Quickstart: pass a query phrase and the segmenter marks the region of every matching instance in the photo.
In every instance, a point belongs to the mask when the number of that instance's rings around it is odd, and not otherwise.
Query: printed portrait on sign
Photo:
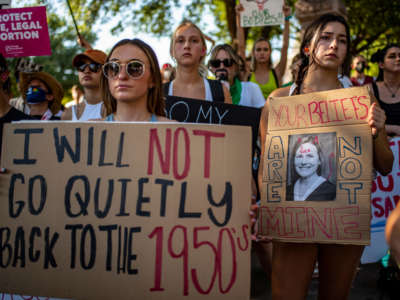
[[[336,132],[328,133],[306,134],[289,135],[287,175],[286,201],[331,201],[336,199],[336,164],[337,160],[336,153]]]

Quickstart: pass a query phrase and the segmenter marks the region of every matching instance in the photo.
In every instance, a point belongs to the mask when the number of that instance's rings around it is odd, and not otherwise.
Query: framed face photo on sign
[[[328,132],[330,133],[303,134],[289,135],[289,141],[287,167],[287,182],[286,201],[332,201],[336,199],[336,132]]]

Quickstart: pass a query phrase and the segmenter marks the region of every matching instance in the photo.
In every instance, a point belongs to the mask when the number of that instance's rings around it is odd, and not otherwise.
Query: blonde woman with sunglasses
[[[161,121],[171,121],[165,117],[163,94],[162,96],[161,75],[157,58],[151,47],[144,42],[138,39],[124,39],[117,43],[112,49],[103,66],[103,75],[101,83],[104,100],[105,105],[109,114],[105,120],[110,121],[148,121],[152,122]]]

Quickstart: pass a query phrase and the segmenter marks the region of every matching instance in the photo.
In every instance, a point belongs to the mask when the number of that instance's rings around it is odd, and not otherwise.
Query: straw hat
[[[61,101],[64,95],[64,91],[62,86],[53,76],[46,72],[34,72],[30,73],[20,73],[20,90],[25,101],[26,99],[26,93],[28,89],[28,86],[31,81],[35,79],[39,80],[45,83],[48,88],[50,89],[51,93],[54,97],[54,99],[51,103],[49,107],[53,114],[58,113],[61,108]]]

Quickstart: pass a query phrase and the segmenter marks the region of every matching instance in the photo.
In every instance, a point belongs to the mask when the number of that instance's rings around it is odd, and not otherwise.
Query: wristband
[[[285,17],[285,21],[289,21],[292,17],[292,15],[287,16]]]

